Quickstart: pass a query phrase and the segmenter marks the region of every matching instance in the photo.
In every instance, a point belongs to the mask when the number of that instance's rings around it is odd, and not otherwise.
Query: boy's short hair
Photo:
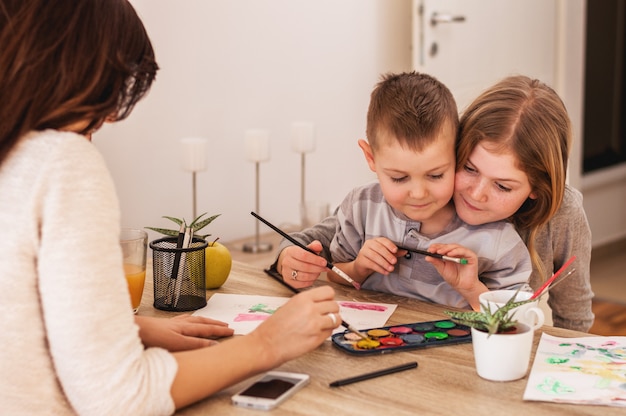
[[[386,132],[394,136],[402,146],[406,146],[410,149],[420,151],[434,140],[447,123],[451,123],[455,136],[459,125],[459,117],[455,100],[448,88],[432,76],[414,71],[413,72],[394,74],[385,74],[372,92],[367,117],[367,124],[366,133],[369,144],[375,151],[380,144],[380,132]]]

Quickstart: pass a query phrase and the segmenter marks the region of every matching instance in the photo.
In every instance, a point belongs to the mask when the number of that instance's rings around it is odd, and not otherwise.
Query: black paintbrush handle
[[[259,220],[279,234],[286,239],[295,245],[313,254],[318,255],[320,254],[311,249],[292,237],[260,216],[254,212],[251,212],[251,216],[252,215]],[[326,267],[332,270],[334,265],[328,261]]]

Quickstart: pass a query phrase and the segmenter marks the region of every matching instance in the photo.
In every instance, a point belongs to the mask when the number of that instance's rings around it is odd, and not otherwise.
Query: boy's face
[[[483,142],[476,145],[465,165],[456,174],[454,198],[457,213],[462,220],[471,225],[477,225],[501,220],[511,217],[521,206],[527,198],[536,198],[525,172],[517,168],[517,158],[511,153],[497,153],[493,151],[490,144]]]
[[[359,141],[371,170],[376,173],[385,199],[393,208],[412,220],[422,222],[428,220],[434,220],[440,212],[449,202],[452,197],[454,188],[455,160],[455,137],[454,130],[447,125],[433,142],[421,151],[415,151],[401,146],[395,138],[385,133],[379,138],[380,147],[373,153],[368,143],[363,140]]]

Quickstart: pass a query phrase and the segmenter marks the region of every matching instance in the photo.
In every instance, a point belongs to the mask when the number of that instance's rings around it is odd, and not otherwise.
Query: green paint
[[[254,305],[249,308],[249,312],[260,312],[269,314],[273,314],[275,311],[275,309],[270,309],[264,304],[257,304],[255,305]]]
[[[563,364],[569,362],[569,359],[567,358],[555,357],[550,357],[546,359],[546,362],[550,364]]]
[[[551,377],[546,377],[541,384],[537,385],[537,389],[546,394],[555,395],[559,395],[572,393],[576,392],[574,388],[565,384],[558,380]]]

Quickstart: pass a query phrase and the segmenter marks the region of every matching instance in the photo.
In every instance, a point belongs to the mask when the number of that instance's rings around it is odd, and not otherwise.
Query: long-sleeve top
[[[545,227],[541,229],[535,240],[535,245],[544,269],[545,275],[541,275],[539,271],[534,269],[529,283],[534,289],[538,289],[545,281],[575,254],[576,258],[567,271],[575,268],[575,272],[549,292],[548,303],[552,311],[553,326],[586,332],[591,328],[594,318],[591,306],[593,295],[590,274],[591,250],[591,230],[583,206],[583,195],[574,188],[567,186],[561,207]],[[519,234],[528,243],[528,233],[523,231]]]
[[[593,323],[594,317],[591,307],[593,295],[590,278],[591,240],[591,232],[583,206],[581,193],[568,185],[561,206],[545,227],[539,232],[535,241],[536,249],[544,267],[546,275],[542,275],[534,266],[529,282],[534,291],[538,289],[552,273],[560,268],[571,256],[576,255],[576,259],[572,265],[576,270],[567,280],[550,291],[548,303],[552,311],[553,326],[588,332]],[[301,231],[289,234],[305,245],[317,239],[323,246],[322,256],[331,262],[332,258],[329,248],[337,227],[336,212],[314,226]],[[528,232],[518,231],[524,242],[528,244]],[[285,240],[280,243],[280,250],[290,245],[289,241]]]
[[[101,156],[92,143],[82,136],[66,132],[45,131],[30,133],[20,140],[0,166],[0,266],[0,306],[0,333],[2,349],[0,357],[0,414],[156,415],[173,413],[175,409],[169,390],[178,367],[170,352],[156,348],[144,349],[135,323],[123,270],[121,249],[119,244],[120,218],[119,205],[113,182]]]
[[[478,258],[478,278],[489,290],[526,288],[532,268],[527,248],[511,224],[501,221],[475,226],[467,224],[455,215],[443,230],[434,235],[420,234],[421,222],[414,221],[393,209],[385,200],[379,183],[375,182],[353,189],[342,202],[337,213],[338,222],[334,237],[330,246],[333,262],[342,263],[353,261],[367,240],[381,236],[387,238],[403,247],[425,250],[433,243],[456,243],[474,251]],[[408,258],[399,258],[394,271],[387,276],[374,272],[363,282],[362,288],[414,298],[453,307],[466,308],[470,306],[465,298],[445,281],[432,264],[428,263],[422,255],[413,255]]]

